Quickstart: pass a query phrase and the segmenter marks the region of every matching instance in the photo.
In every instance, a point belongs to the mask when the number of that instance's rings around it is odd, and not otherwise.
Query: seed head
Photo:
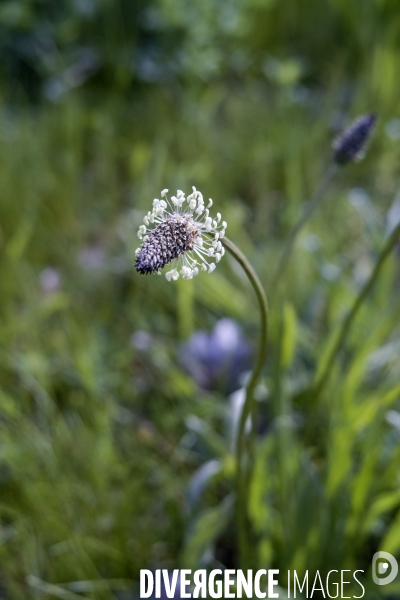
[[[186,198],[184,192],[178,190],[177,195],[171,197],[171,203],[167,197],[168,190],[161,191],[162,200],[154,199],[153,204],[153,210],[146,215],[138,232],[138,237],[143,240],[142,246],[136,250],[136,269],[140,274],[161,273],[161,269],[170,263],[174,263],[172,270],[166,273],[167,280],[177,280],[181,274],[184,279],[190,279],[197,275],[200,270],[211,273],[225,252],[221,240],[225,234],[226,222],[220,224],[221,216],[219,212],[214,220],[209,215],[209,209],[212,205],[211,198],[205,209],[202,193],[193,188],[193,193]]]
[[[166,215],[164,219],[144,241],[141,250],[136,259],[136,267],[138,272],[145,274],[157,271],[162,268],[181,255],[188,251],[193,249],[194,241],[199,237],[200,233],[198,226],[194,223],[189,215],[185,214],[181,215]]]
[[[361,116],[357,119],[340,135],[333,141],[334,158],[336,163],[340,165],[344,165],[352,161],[360,161],[364,157],[376,123],[377,118],[375,114],[369,114]]]

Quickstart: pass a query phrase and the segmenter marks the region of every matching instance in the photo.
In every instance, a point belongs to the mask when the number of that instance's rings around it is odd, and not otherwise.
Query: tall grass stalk
[[[250,563],[253,550],[250,525],[248,517],[249,471],[245,464],[246,421],[252,416],[252,429],[248,438],[247,453],[251,460],[253,452],[255,419],[256,415],[254,397],[254,393],[267,357],[268,325],[269,315],[267,299],[264,289],[252,266],[235,244],[225,237],[223,241],[225,247],[241,266],[246,274],[256,294],[260,312],[260,332],[255,364],[251,377],[246,389],[246,396],[238,427],[236,449],[237,479],[237,524],[238,528],[239,564],[243,569],[255,567]]]
[[[283,251],[272,280],[270,289],[276,293],[290,258],[299,234],[316,209],[323,199],[326,192],[339,167],[336,163],[332,163],[325,173],[319,185],[310,200],[306,205],[302,215],[300,217],[291,232],[285,244]]]
[[[328,380],[339,353],[343,346],[350,331],[352,325],[360,309],[376,281],[386,260],[391,254],[395,246],[399,243],[400,235],[400,222],[392,231],[380,253],[375,266],[370,276],[355,299],[352,307],[342,324],[336,341],[328,357],[325,368],[315,383],[314,398],[318,398]]]

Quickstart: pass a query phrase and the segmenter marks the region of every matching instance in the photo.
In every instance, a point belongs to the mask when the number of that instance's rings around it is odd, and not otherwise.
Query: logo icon
[[[378,585],[386,585],[394,581],[398,573],[398,564],[395,558],[389,552],[380,551],[374,554],[372,562],[372,577],[374,582]],[[390,564],[391,569],[388,568]],[[381,576],[387,574],[383,577]]]

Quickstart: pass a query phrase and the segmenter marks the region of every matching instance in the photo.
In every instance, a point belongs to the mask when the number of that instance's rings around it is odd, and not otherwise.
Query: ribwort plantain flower
[[[144,274],[154,273],[161,274],[161,270],[170,263],[173,268],[165,274],[168,281],[176,281],[181,275],[183,279],[191,279],[201,271],[210,273],[214,271],[225,252],[221,240],[225,234],[227,223],[221,220],[221,214],[217,213],[215,220],[208,214],[213,202],[211,198],[205,207],[202,193],[193,186],[191,195],[185,197],[184,191],[178,190],[176,195],[168,199],[168,190],[164,189],[161,193],[161,200],[154,199],[153,208],[144,218],[138,232],[139,239],[143,240],[141,247],[136,250],[136,268],[139,273]]]
[[[340,135],[333,141],[334,158],[336,163],[340,165],[344,165],[352,161],[359,161],[364,157],[376,123],[376,114],[368,114],[362,116],[357,119]]]

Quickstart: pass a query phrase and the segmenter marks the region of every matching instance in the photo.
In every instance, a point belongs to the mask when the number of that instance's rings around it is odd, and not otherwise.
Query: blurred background
[[[387,233],[400,220],[400,9],[397,0],[201,0],[0,0],[0,598],[134,599],[141,568],[238,567],[233,513],[233,428],[257,340],[258,320],[255,297],[238,267],[226,256],[213,274],[169,284],[164,277],[140,277],[133,267],[139,223],[163,188],[189,190],[195,184],[228,221],[228,234],[251,260],[272,301],[270,357],[263,382],[257,390],[260,418],[250,506],[262,568],[309,570],[363,569],[370,597],[400,597],[400,584],[373,589],[369,583],[372,554],[380,548],[400,557],[400,400],[399,255],[391,256],[358,318],[327,388],[318,400],[307,393],[348,308],[368,276]],[[354,117],[371,110],[380,114],[376,134],[365,161],[343,167],[327,192],[325,202],[300,236],[278,298],[268,286],[289,232],[332,160],[331,141]]]

